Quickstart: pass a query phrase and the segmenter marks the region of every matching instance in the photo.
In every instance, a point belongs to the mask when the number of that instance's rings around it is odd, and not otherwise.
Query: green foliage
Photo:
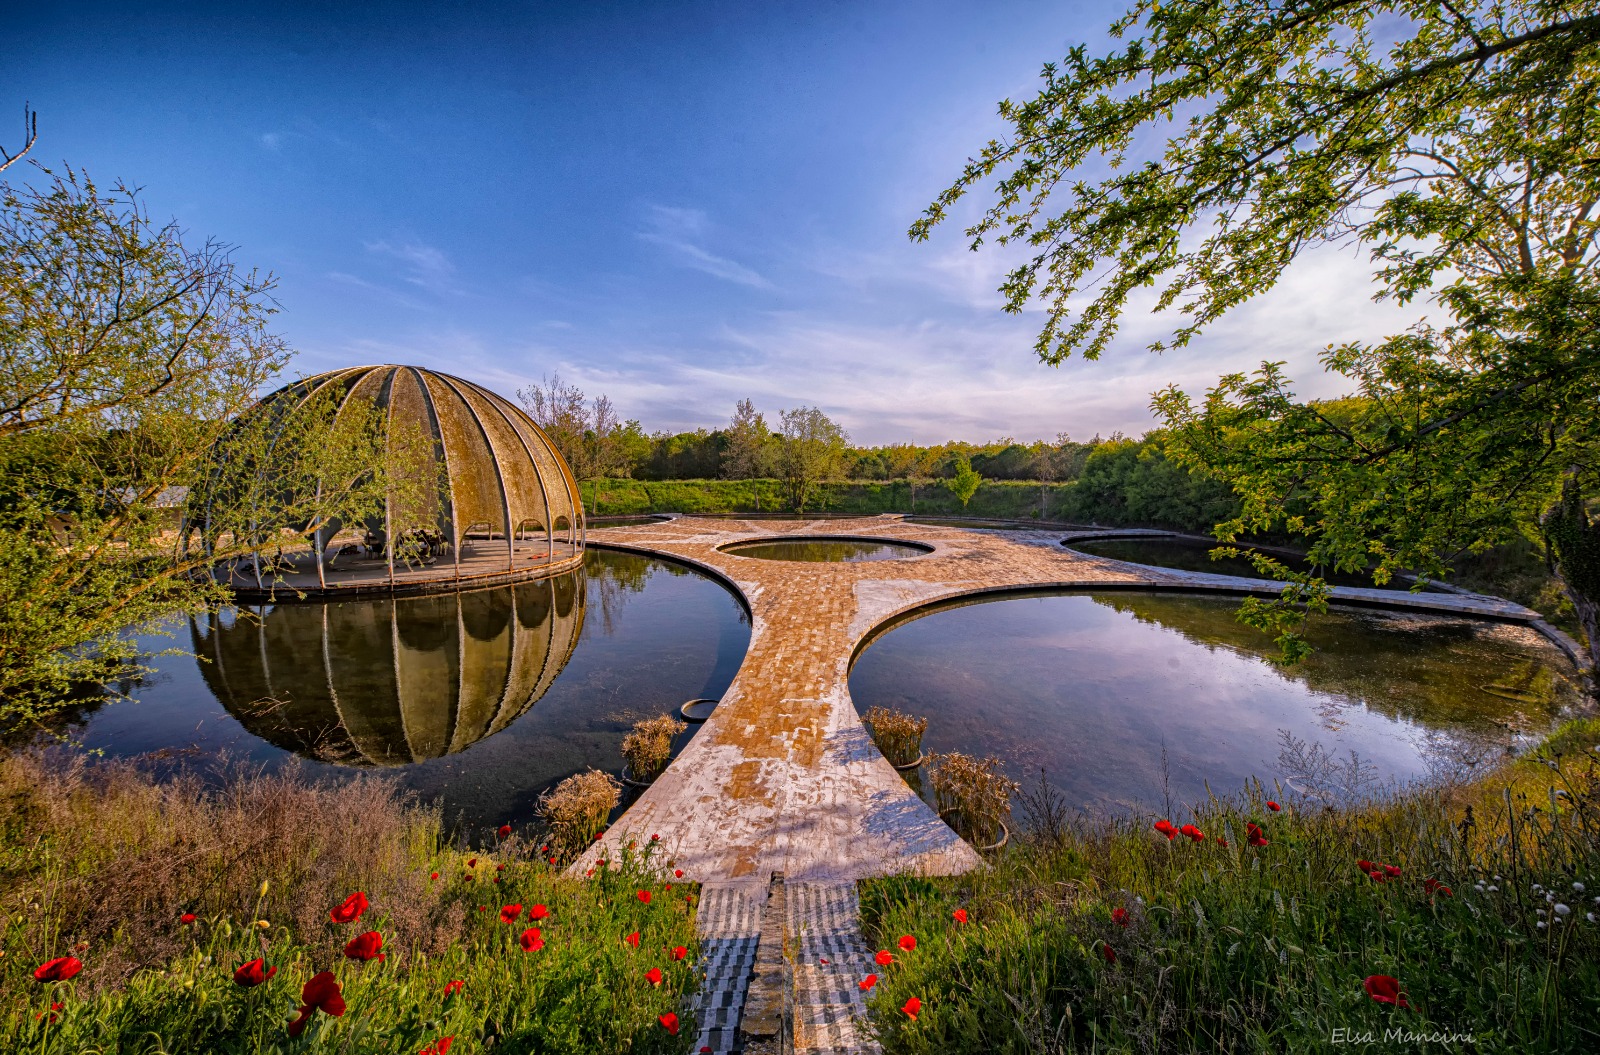
[[[842,467],[848,438],[843,429],[816,407],[800,407],[780,412],[779,450],[776,465],[779,477],[784,482],[790,509],[803,511],[820,481],[837,477]]]
[[[983,482],[982,476],[973,469],[970,462],[963,457],[958,463],[955,475],[945,482],[945,486],[960,502],[964,510]]]
[[[58,762],[35,774],[14,758],[5,762],[0,817],[13,852],[0,859],[0,894],[22,911],[7,915],[0,987],[12,1012],[0,1019],[0,1036],[12,1050],[48,1052],[115,1051],[128,1053],[334,1051],[379,1055],[414,1051],[453,1035],[457,1050],[556,1053],[687,1052],[696,1030],[684,1009],[698,960],[691,887],[663,882],[653,848],[601,869],[592,881],[570,880],[545,864],[533,833],[514,836],[486,852],[447,848],[437,812],[409,808],[378,782],[322,790],[302,781],[242,773],[219,794],[206,796],[191,782],[162,786],[125,769],[78,785],[62,781]],[[335,972],[349,1010],[340,1018],[318,1013],[298,1042],[285,1033],[304,983],[321,969]],[[40,984],[30,972],[48,959],[72,953],[85,963],[84,973],[66,983]],[[345,941],[371,929],[383,935],[386,960],[361,963],[342,956]],[[354,890],[366,891],[372,906],[358,922],[334,924],[327,913]],[[254,989],[235,984],[233,969],[259,956],[278,972]],[[524,952],[518,936],[538,926],[544,947]],[[657,1022],[669,1010],[684,1019],[675,1038]],[[500,907],[524,906],[514,924],[500,921]],[[536,922],[526,914],[538,903],[550,913]],[[663,971],[659,987],[644,978],[652,966]],[[679,945],[688,951],[680,961],[667,951]]]
[[[1072,820],[1063,803],[1035,796],[1029,804],[1034,828],[981,870],[956,878],[871,880],[862,886],[862,915],[870,940],[896,955],[871,994],[870,1010],[887,1055],[1093,1051],[1323,1051],[1340,1029],[1383,1037],[1386,1029],[1472,1034],[1474,1051],[1586,1052],[1600,1023],[1600,924],[1589,921],[1600,854],[1600,721],[1572,722],[1539,751],[1469,786],[1431,787],[1339,812],[1282,798],[1283,812],[1269,810],[1265,788],[1199,805],[1193,816],[1205,841],[1163,837],[1142,820],[1102,823]],[[1379,1004],[1365,993],[1362,980],[1378,973],[1398,978],[1411,1009]],[[1362,859],[1396,866],[1401,875],[1377,883],[1355,863]],[[915,1022],[900,1010],[911,996],[923,1001]],[[1250,845],[1246,824],[1262,827],[1267,845]],[[896,940],[907,933],[918,939],[914,951],[900,952]]]

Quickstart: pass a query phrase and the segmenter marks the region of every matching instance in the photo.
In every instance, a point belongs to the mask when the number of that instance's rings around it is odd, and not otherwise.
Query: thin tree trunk
[[[1595,672],[1600,669],[1600,525],[1591,521],[1588,515],[1577,467],[1572,467],[1564,480],[1561,497],[1545,512],[1542,525],[1554,559],[1554,569],[1573,605],[1589,650],[1591,691],[1596,691]]]

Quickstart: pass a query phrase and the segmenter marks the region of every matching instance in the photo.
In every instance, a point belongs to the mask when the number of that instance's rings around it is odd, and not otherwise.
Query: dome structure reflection
[[[506,728],[542,697],[570,659],[583,627],[586,579],[581,571],[487,590],[318,604],[261,605],[190,621],[192,644],[210,691],[251,733],[283,749],[319,761],[352,766],[401,766],[454,754]]]

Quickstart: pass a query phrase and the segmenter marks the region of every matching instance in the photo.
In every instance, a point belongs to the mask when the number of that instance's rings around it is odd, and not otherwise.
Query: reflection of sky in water
[[[924,547],[886,542],[838,539],[824,539],[812,541],[790,540],[733,544],[723,547],[723,552],[740,557],[784,561],[817,562],[864,562],[897,559],[918,556],[930,551]]]
[[[339,776],[376,765],[427,800],[443,797],[447,815],[479,826],[526,818],[538,794],[563,777],[590,767],[619,771],[621,737],[636,718],[670,712],[688,698],[721,696],[743,658],[750,634],[742,608],[724,586],[684,567],[641,557],[592,549],[583,569],[558,582],[530,583],[472,594],[281,606],[267,611],[264,621],[223,619],[218,630],[202,626],[196,648],[211,659],[204,671],[189,655],[155,659],[158,674],[134,690],[132,699],[95,708],[75,735],[87,746],[117,758],[158,753],[201,762],[222,754],[276,765],[299,753],[316,776]],[[175,639],[151,638],[152,648],[190,645],[190,628],[180,623]]]
[[[1144,538],[1140,539],[1093,539],[1071,542],[1070,548],[1090,554],[1133,563],[1183,570],[1258,579],[1270,578],[1257,570],[1242,548],[1238,557],[1224,557],[1214,560],[1209,556],[1221,543],[1178,538]],[[1410,590],[1410,580],[1392,579],[1381,588],[1363,573],[1343,573],[1324,568],[1320,573],[1329,584],[1366,588]],[[1303,559],[1284,554],[1270,553],[1272,557],[1293,571],[1310,571],[1312,567]]]
[[[1354,749],[1382,780],[1410,780],[1426,775],[1438,752],[1505,750],[1515,735],[1497,721],[1538,730],[1575,695],[1552,671],[1565,668],[1558,652],[1526,628],[1447,618],[1400,616],[1344,608],[1316,621],[1309,635],[1319,652],[1302,667],[1285,669],[1267,661],[1271,643],[1234,620],[1237,598],[1127,593],[1025,597],[940,610],[890,631],[861,655],[851,675],[851,692],[859,711],[877,704],[929,717],[924,749],[999,756],[1017,780],[1035,783],[1041,766],[1074,805],[1115,808],[1140,805],[1163,808],[1165,786],[1175,804],[1205,798],[1207,785],[1221,795],[1236,792],[1250,777],[1286,777],[1283,732],[1346,761]],[[1481,685],[1513,683],[1534,693],[1540,702],[1519,704],[1483,691]]]

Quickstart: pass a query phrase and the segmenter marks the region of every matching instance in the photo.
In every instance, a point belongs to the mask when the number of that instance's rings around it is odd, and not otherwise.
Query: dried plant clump
[[[637,721],[622,742],[622,753],[628,764],[633,779],[643,782],[652,781],[664,771],[670,761],[673,738],[686,729],[687,725],[668,714]]]
[[[1011,814],[1011,795],[1019,790],[1019,784],[1006,778],[999,773],[1001,762],[996,758],[978,759],[959,753],[929,755],[925,763],[927,776],[934,793],[937,809],[967,841],[983,846],[999,842],[1003,823]]]
[[[549,828],[549,844],[560,856],[569,856],[583,850],[605,826],[607,819],[620,800],[620,783],[609,774],[593,769],[564,779],[539,799],[538,812]]]
[[[909,766],[921,757],[921,742],[928,724],[928,719],[874,705],[863,718],[875,744],[888,761],[895,766]]]

